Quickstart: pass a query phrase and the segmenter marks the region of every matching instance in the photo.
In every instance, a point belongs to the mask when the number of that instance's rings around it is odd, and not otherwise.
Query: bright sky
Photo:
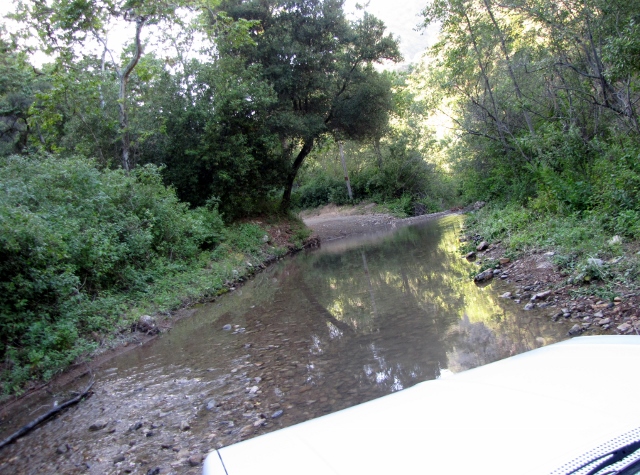
[[[437,34],[437,27],[432,26],[426,31],[416,31],[416,26],[423,22],[420,13],[430,0],[369,0],[367,11],[382,20],[387,27],[388,31],[401,40],[400,47],[406,63],[418,62],[425,50],[435,42]],[[344,9],[347,15],[357,11],[355,7],[357,3],[364,4],[366,0],[345,0]]]

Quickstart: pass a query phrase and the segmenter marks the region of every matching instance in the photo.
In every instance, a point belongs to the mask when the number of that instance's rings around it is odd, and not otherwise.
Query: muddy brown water
[[[456,247],[461,218],[455,215],[437,221],[329,243],[316,251],[304,253],[273,265],[239,289],[210,304],[198,308],[193,317],[183,321],[158,340],[107,362],[97,375],[93,395],[0,452],[0,474],[200,473],[202,456],[213,449],[358,404],[439,376],[444,372],[464,370],[567,338],[566,324],[551,322],[544,311],[523,312],[522,306],[498,296],[510,287],[498,280],[486,287],[478,287],[469,279],[475,266],[460,258]],[[53,388],[50,396],[28,403],[14,414],[5,414],[0,427],[6,434],[86,383],[81,379],[71,387]]]

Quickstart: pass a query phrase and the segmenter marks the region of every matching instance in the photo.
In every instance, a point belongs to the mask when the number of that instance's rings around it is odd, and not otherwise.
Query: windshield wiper
[[[586,467],[606,457],[610,457],[600,463],[584,475],[595,475],[603,469],[612,466],[640,449],[640,440],[628,444],[609,452],[594,458],[568,473],[566,475],[574,474]],[[615,470],[610,472],[605,472],[608,474],[625,474],[622,470],[626,470],[637,465],[637,461],[634,461],[633,463],[619,470]]]

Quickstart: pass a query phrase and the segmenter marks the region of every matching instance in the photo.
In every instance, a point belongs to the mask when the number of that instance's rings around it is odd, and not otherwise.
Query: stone
[[[625,333],[629,331],[633,328],[629,323],[623,323],[617,327],[617,330],[622,333]]]
[[[492,279],[493,277],[493,271],[490,269],[488,269],[483,272],[477,275],[474,279],[475,282],[484,282]]]
[[[500,265],[505,265],[511,262],[510,258],[500,258],[499,261]]]
[[[622,238],[618,235],[614,235],[608,242],[608,244],[612,246],[623,243],[622,242]]]
[[[486,241],[482,241],[476,248],[477,251],[484,251],[488,249],[489,245]]]
[[[156,467],[152,469],[149,469],[146,473],[146,475],[159,475],[161,471],[160,467]]]
[[[247,425],[242,428],[239,433],[239,436],[244,437],[253,434],[253,433],[255,429],[253,425],[251,424],[252,425]]]
[[[274,419],[278,418],[283,415],[284,410],[276,410],[271,416],[272,419]]]
[[[157,324],[155,319],[149,315],[142,315],[136,324],[136,327],[138,331],[146,333],[158,333],[159,331]]]
[[[510,299],[511,297],[512,299],[512,293],[510,292],[506,292],[499,297],[504,298]]]
[[[611,319],[609,318],[605,318],[600,320],[599,324],[605,326],[603,325],[607,325],[611,323]]]
[[[63,444],[59,446],[58,446],[56,450],[56,453],[61,455],[66,453],[69,451],[69,447],[68,444]]]
[[[575,324],[568,332],[569,335],[572,336],[582,333],[583,329],[581,325]]]
[[[229,324],[227,324],[223,326],[223,330],[226,331],[230,331],[232,328],[233,327]]]
[[[258,392],[259,388],[258,386],[253,386],[248,390],[249,394],[256,394]]]
[[[476,253],[472,251],[465,255],[465,258],[468,260],[472,260],[476,258]]]
[[[549,290],[547,291],[542,292],[535,294],[532,298],[532,300],[544,300],[548,298],[551,294],[551,291]]]
[[[188,462],[191,467],[195,467],[200,465],[203,461],[205,457],[201,454],[193,454],[195,455],[191,455],[188,459]]]
[[[500,275],[501,273],[501,271],[497,269],[493,270],[493,275],[496,276]]]
[[[270,242],[270,238],[269,235],[265,234],[262,239],[263,243],[265,243],[265,244]]]
[[[604,315],[602,311],[599,311],[594,314],[594,318],[602,318]]]
[[[103,420],[97,420],[89,426],[89,431],[98,431],[103,429],[107,426],[108,422],[109,421]]]
[[[189,422],[187,421],[182,421],[180,424],[180,430],[182,431],[186,431],[190,429],[191,428]]]
[[[504,280],[508,278],[509,276],[509,274],[505,273],[504,273],[500,275],[500,279],[503,279]]]
[[[529,303],[525,305],[524,310],[528,311],[533,309],[535,308],[535,304],[533,303]]]
[[[474,203],[473,208],[474,210],[478,210],[482,208],[486,205],[486,202],[482,201],[478,201]]]
[[[123,454],[119,454],[113,459],[113,463],[116,464],[124,461],[125,460],[125,456]]]
[[[207,410],[209,410],[210,411],[215,409],[217,405],[217,401],[214,399],[212,398],[207,401],[205,406]]]
[[[135,431],[141,428],[143,424],[141,421],[138,421],[130,426],[129,429],[130,432]]]
[[[596,267],[602,267],[604,263],[605,262],[601,259],[595,258],[590,258],[587,260],[588,264],[589,264]]]

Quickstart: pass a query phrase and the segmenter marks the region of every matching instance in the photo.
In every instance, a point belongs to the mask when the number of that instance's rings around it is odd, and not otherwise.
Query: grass
[[[521,206],[511,204],[505,206],[495,205],[486,207],[479,211],[468,214],[465,222],[466,234],[479,234],[483,239],[493,242],[501,240],[507,257],[514,258],[526,254],[538,252],[555,252],[553,259],[567,278],[567,283],[579,285],[574,292],[578,294],[595,294],[608,299],[613,297],[620,286],[637,290],[640,273],[640,259],[636,252],[638,247],[636,242],[624,239],[607,230],[603,223],[603,218],[597,214],[579,213],[564,215],[545,212],[535,212]],[[473,249],[473,242],[468,242],[461,245],[463,253]],[[588,285],[598,281],[598,286]]]

